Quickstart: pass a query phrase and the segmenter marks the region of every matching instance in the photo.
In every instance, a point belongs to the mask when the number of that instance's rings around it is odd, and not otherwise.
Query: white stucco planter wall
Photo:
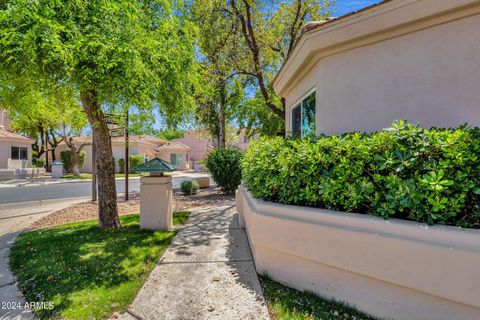
[[[396,219],[386,220],[361,214],[345,213],[327,210],[277,204],[256,199],[241,186],[236,197],[240,225],[246,228],[258,274],[267,274],[273,279],[296,289],[312,291],[324,297],[344,301],[371,315],[384,319],[469,319],[480,319],[480,231],[441,226],[430,226]]]

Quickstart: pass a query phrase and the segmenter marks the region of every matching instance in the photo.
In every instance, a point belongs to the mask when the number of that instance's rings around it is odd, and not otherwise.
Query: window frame
[[[170,160],[174,166],[178,166],[182,165],[182,154],[178,153],[171,153],[170,156]],[[172,158],[172,157],[176,159],[174,160],[177,160],[179,159],[178,164],[177,161],[174,162],[176,163],[173,163]]]
[[[303,101],[310,96],[310,95],[315,94],[315,120],[314,118],[315,124],[315,134],[317,130],[316,125],[317,110],[316,105],[317,107],[316,86],[308,91],[302,97],[295,101],[290,108],[290,131],[293,137],[293,113],[294,109],[299,108],[300,108],[300,138],[304,138],[304,134],[302,128],[304,111],[303,113]]]
[[[10,159],[15,160],[28,160],[28,147],[12,146],[11,145],[10,152]],[[14,157],[14,149],[16,149],[16,157]],[[26,157],[23,157],[24,156]]]

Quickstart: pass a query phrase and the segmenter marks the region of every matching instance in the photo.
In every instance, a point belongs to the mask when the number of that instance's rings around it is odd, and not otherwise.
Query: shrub
[[[241,182],[241,161],[243,156],[242,152],[235,148],[229,147],[224,148],[216,148],[208,154],[205,160],[205,165],[211,174],[213,179],[223,192],[233,194]]]
[[[32,158],[32,166],[35,168],[43,168],[45,165],[45,158]]]
[[[193,180],[186,180],[181,183],[181,189],[184,195],[187,195],[196,194],[199,189],[199,185],[197,181]]]
[[[144,156],[140,155],[130,155],[129,158],[129,173],[133,173],[136,166],[137,167],[139,165],[144,163]],[[119,171],[120,173],[124,173],[124,167],[125,163],[123,162],[126,161],[122,158],[121,157],[118,161]]]
[[[249,147],[242,164],[244,184],[252,193],[254,197],[281,203],[369,214],[385,218],[392,217],[412,220],[431,224],[435,223],[480,228],[480,210],[478,205],[480,190],[480,129],[463,126],[453,129],[422,129],[402,121],[393,122],[392,128],[373,134],[351,133],[340,136],[321,137],[313,140],[287,139],[278,138],[257,140]]]
[[[144,156],[140,155],[130,155],[129,158],[129,168],[130,172],[133,172],[135,168],[136,167],[141,164],[143,164],[145,160],[144,161]]]
[[[124,171],[125,160],[122,158],[121,157],[118,161],[119,172],[122,173],[126,173],[124,172],[125,170]]]
[[[66,172],[71,173],[73,169],[72,166],[72,159],[71,161],[72,151],[69,149],[60,152],[61,160],[66,171]],[[86,157],[86,153],[83,151],[81,151],[78,158],[78,169],[82,168]]]

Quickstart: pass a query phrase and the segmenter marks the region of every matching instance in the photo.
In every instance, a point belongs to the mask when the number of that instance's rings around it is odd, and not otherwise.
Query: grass
[[[92,179],[92,174],[88,173],[81,173],[81,174],[77,176],[78,175],[70,174],[66,174],[61,177],[63,179]]]
[[[173,239],[175,232],[166,232],[142,230],[139,227],[139,214],[120,216],[123,228],[116,230],[102,230],[98,228],[97,221],[87,221],[24,233],[18,237],[11,251],[11,268],[18,279],[20,288],[29,302],[53,302],[54,309],[34,310],[39,319],[104,319],[110,317],[114,311],[124,311],[140,288],[160,257]],[[174,224],[184,223],[188,218],[189,212],[174,213]]]
[[[66,174],[61,177],[63,179],[92,179],[92,174],[90,173],[82,173],[78,176],[71,174]],[[141,173],[131,173],[130,172],[129,177],[140,177],[145,175],[147,174]],[[115,178],[124,178],[126,174],[122,173],[116,173],[115,176]]]
[[[275,320],[284,320],[282,319],[294,320],[373,320],[373,318],[362,313],[342,303],[323,299],[312,293],[298,291],[284,286],[266,277],[262,277],[261,280],[271,317]]]

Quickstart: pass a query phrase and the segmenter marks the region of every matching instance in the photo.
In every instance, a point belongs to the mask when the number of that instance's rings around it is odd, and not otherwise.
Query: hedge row
[[[480,228],[480,211],[479,207],[480,193],[480,129],[463,126],[453,129],[435,129],[426,130],[398,120],[388,129],[373,134],[351,133],[340,136],[326,136],[308,140],[275,138],[257,140],[249,148],[242,163],[243,181],[254,197],[285,204],[297,205],[368,214],[386,218],[392,217],[422,222],[454,225],[473,228]]]

